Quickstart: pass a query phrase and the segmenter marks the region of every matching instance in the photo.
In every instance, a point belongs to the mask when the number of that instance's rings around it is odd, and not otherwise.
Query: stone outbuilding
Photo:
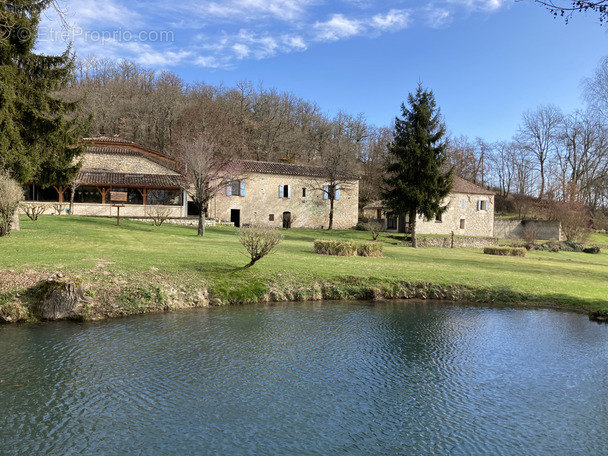
[[[494,192],[454,175],[453,188],[449,195],[444,199],[443,204],[448,206],[446,211],[440,216],[433,220],[427,220],[422,217],[418,216],[416,226],[417,233],[422,234],[448,235],[452,232],[456,235],[492,237],[494,229]],[[392,217],[387,217],[382,200],[367,205],[363,208],[364,216],[370,218],[383,220],[385,231],[404,233],[408,228],[408,221],[406,216]]]
[[[75,180],[76,185],[74,213],[78,215],[116,216],[116,209],[111,206],[110,192],[126,192],[127,200],[121,210],[121,216],[138,217],[150,216],[150,210],[164,210],[169,217],[182,217],[187,215],[187,195],[185,191],[186,184],[182,174],[180,164],[175,160],[144,146],[117,138],[98,137],[84,139],[82,143],[87,146],[82,158],[82,168]],[[61,204],[67,205],[70,200],[70,186],[53,186],[42,190],[34,182],[24,186],[26,200],[47,203],[56,208]]]
[[[209,202],[208,216],[223,222],[232,222],[236,226],[251,224],[290,228],[309,228],[322,229],[328,227],[330,207],[329,192],[335,191],[333,228],[346,229],[356,226],[358,219],[358,207],[359,177],[352,175],[342,175],[338,180],[334,179],[335,189],[330,188],[330,181],[324,168],[306,165],[252,161],[241,161],[240,176]]]

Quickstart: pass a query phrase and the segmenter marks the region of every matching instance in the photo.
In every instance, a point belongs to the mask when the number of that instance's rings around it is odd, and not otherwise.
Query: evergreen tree
[[[388,146],[389,157],[386,167],[387,176],[384,181],[385,186],[381,194],[388,213],[394,216],[408,215],[409,217],[413,247],[417,247],[416,230],[416,216],[421,215],[428,219],[432,219],[444,212],[448,208],[441,205],[442,201],[451,191],[452,183],[452,171],[445,170],[447,144],[444,139],[445,131],[432,91],[423,90],[420,84],[415,95],[409,94],[408,99],[409,108],[401,103],[402,117],[395,120],[394,139]]]
[[[83,120],[78,114],[78,102],[68,102],[58,97],[58,91],[66,87],[72,79],[73,56],[69,48],[60,56],[51,56],[33,53],[41,14],[48,6],[54,6],[53,0],[20,0],[0,1],[0,169],[7,169],[20,182],[34,181],[44,187],[53,184],[68,184],[78,171],[77,157],[83,152],[82,147],[77,146],[78,141],[87,131],[90,119]]]

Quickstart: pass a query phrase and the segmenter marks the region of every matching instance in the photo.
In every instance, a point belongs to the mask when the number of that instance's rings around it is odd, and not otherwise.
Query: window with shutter
[[[341,186],[337,185],[335,187],[335,200],[340,200],[340,187]]]

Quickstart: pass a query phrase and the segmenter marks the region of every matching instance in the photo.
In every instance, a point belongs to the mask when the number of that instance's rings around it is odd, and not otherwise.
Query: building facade
[[[447,210],[439,217],[433,220],[427,220],[418,215],[416,223],[416,232],[422,234],[447,235],[452,234],[469,236],[492,237],[494,230],[494,193],[480,186],[455,176],[452,191],[443,201],[442,205],[447,205]],[[391,232],[405,232],[408,227],[408,221],[406,216],[394,217],[387,217],[382,201],[378,201],[364,207],[364,216],[369,218],[380,219],[384,221],[385,230]]]
[[[82,142],[88,146],[82,158],[82,167],[74,182],[76,187],[73,210],[75,215],[106,216],[114,216],[118,210],[113,205],[110,197],[113,192],[126,193],[126,200],[120,210],[121,216],[144,217],[151,215],[151,210],[163,210],[171,217],[182,217],[187,215],[187,194],[185,190],[186,185],[178,162],[153,150],[135,143],[116,138],[85,138]],[[34,182],[24,185],[26,201],[46,203],[55,208],[70,201],[71,186],[54,186],[44,189],[39,188]]]
[[[250,224],[289,228],[308,228],[323,229],[329,226],[330,201],[329,196],[330,192],[335,191],[333,227],[337,229],[348,229],[356,226],[358,219],[358,203],[359,181],[357,176],[341,176],[338,183],[334,179],[335,189],[331,188],[323,168],[312,166],[252,161],[242,161],[242,170],[239,177],[211,200],[208,209],[208,216],[223,222],[231,222],[238,226]]]

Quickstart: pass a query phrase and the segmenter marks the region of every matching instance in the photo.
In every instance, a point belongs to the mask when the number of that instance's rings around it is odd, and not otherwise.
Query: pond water
[[[469,455],[608,455],[608,326],[590,322],[585,315],[544,309],[515,309],[431,303],[394,302],[370,304],[354,303],[305,303],[219,308],[136,317],[97,323],[50,323],[34,326],[0,326],[0,455],[48,454],[159,455],[177,454],[326,455],[412,454]]]

